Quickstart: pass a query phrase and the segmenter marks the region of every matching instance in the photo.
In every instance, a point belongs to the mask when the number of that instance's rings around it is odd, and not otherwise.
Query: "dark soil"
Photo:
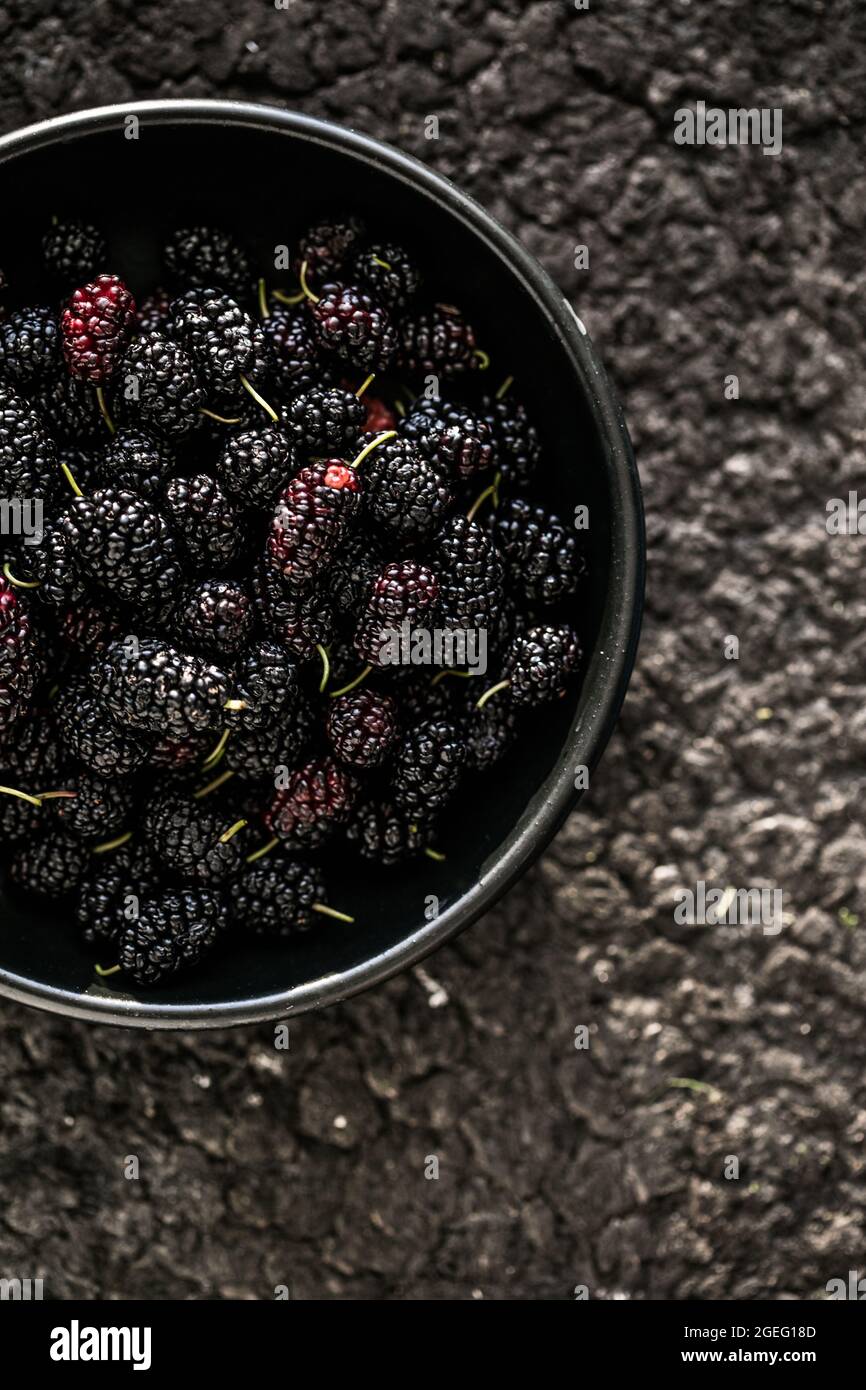
[[[569,293],[603,353],[626,403],[647,494],[651,571],[643,652],[620,728],[590,794],[545,858],[497,912],[421,969],[347,1006],[292,1023],[290,1052],[275,1051],[272,1028],[183,1037],[97,1030],[6,1005],[0,1011],[0,1275],[44,1277],[46,1297],[264,1298],[285,1283],[296,1297],[561,1299],[583,1284],[594,1298],[820,1297],[827,1282],[866,1260],[864,1016],[866,1009],[866,887],[863,537],[828,537],[824,506],[864,479],[864,50],[866,15],[854,0],[822,9],[802,0],[598,4],[582,13],[566,3],[293,2],[285,12],[259,0],[235,0],[229,21],[197,0],[102,0],[84,5],[10,0],[0,18],[0,125],[4,130],[70,108],[163,95],[254,97],[338,119],[400,144],[465,185],[524,240]],[[701,878],[714,885],[780,887],[787,917],[779,934],[676,925],[673,890]],[[675,146],[673,111],[702,97],[711,105],[783,107],[785,151]],[[576,244],[589,246],[590,270],[573,269]],[[428,114],[440,116],[440,140],[423,138]],[[139,1157],[140,1180],[124,1179],[126,1155]],[[439,1157],[439,1181],[424,1180],[427,1156]],[[739,637],[739,660],[725,659],[725,636]],[[739,377],[739,400],[725,399],[725,377]],[[579,1025],[591,1028],[588,1051],[573,1046]]]

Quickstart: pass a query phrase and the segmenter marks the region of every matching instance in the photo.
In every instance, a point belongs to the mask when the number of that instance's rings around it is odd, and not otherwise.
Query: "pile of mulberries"
[[[41,283],[18,283],[9,264],[0,332],[0,474],[6,506],[0,558],[0,827],[8,892],[55,902],[74,920],[107,988],[156,987],[245,936],[263,943],[364,918],[364,904],[327,902],[328,866],[356,856],[385,868],[425,856],[447,862],[449,820],[461,796],[510,753],[528,721],[575,689],[583,660],[573,612],[588,564],[570,517],[555,515],[545,501],[542,437],[504,365],[498,385],[478,327],[404,246],[346,216],[318,222],[298,236],[283,284],[257,278],[253,256],[227,232],[202,226],[179,228],[163,246],[160,284],[128,284],[99,228],[63,219],[44,230]]]

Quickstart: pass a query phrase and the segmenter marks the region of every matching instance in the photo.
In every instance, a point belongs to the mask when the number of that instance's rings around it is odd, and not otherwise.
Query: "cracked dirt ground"
[[[398,143],[469,188],[540,257],[584,316],[625,400],[649,507],[650,583],[642,655],[618,732],[581,811],[506,903],[425,967],[341,1008],[294,1022],[289,1054],[275,1052],[271,1027],[184,1037],[89,1029],[5,1004],[0,1009],[0,1271],[45,1277],[47,1297],[269,1298],[282,1282],[299,1298],[568,1298],[580,1283],[595,1297],[812,1297],[866,1259],[864,1008],[866,997],[863,537],[827,537],[824,506],[864,480],[864,13],[851,4],[630,2],[577,13],[569,3],[292,2],[285,13],[262,0],[234,0],[230,19],[196,0],[10,1],[0,16],[0,125],[4,130],[66,109],[156,95],[223,95],[272,101],[341,120]],[[673,888],[700,878],[714,884],[779,886],[785,894],[786,922],[778,936],[675,925]],[[700,97],[715,105],[783,107],[785,149],[778,159],[754,149],[685,149],[673,145],[673,110]],[[575,243],[590,246],[590,271],[573,269]],[[126,1154],[141,1157],[141,1180],[123,1180]],[[424,115],[441,117],[439,142],[424,140]],[[723,659],[724,635],[740,637],[740,661]],[[593,1028],[588,1052],[572,1046],[578,1024]],[[439,1156],[440,1181],[423,1180],[424,1157]],[[740,400],[725,400],[724,377],[739,377]],[[739,1180],[723,1177],[726,1155],[739,1156]]]

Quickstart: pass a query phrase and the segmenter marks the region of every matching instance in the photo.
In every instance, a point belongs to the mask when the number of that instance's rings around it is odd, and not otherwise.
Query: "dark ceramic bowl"
[[[614,727],[636,654],[643,592],[644,536],[638,477],[623,416],[584,327],[556,286],[524,249],[471,198],[412,158],[355,132],[283,110],[221,101],[157,101],[91,111],[52,120],[0,138],[0,206],[8,210],[0,240],[0,264],[14,263],[18,274],[39,276],[39,234],[52,213],[83,216],[106,229],[116,265],[134,288],[149,288],[160,279],[159,248],[169,230],[188,223],[211,223],[235,230],[266,265],[317,214],[341,206],[388,225],[433,271],[438,293],[463,305],[492,356],[491,387],[512,372],[543,434],[549,499],[563,516],[588,504],[591,583],[582,594],[578,625],[589,652],[582,687],[536,723],[503,766],[466,794],[448,820],[445,863],[428,861],[388,872],[358,868],[353,859],[330,884],[331,901],[356,915],[354,927],[329,921],[292,944],[234,946],[187,981],[136,997],[94,982],[93,964],[69,920],[0,898],[0,993],[19,1001],[90,1021],[149,1027],[215,1027],[275,1018],[338,1001],[407,968],[478,918],[513,884],[551,839],[580,796],[574,787],[576,767],[594,768]],[[425,917],[429,895],[439,898],[438,916]],[[127,139],[130,115],[139,120],[138,139]]]

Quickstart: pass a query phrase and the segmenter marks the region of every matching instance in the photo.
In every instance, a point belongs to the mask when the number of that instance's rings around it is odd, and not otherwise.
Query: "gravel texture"
[[[648,500],[651,571],[644,645],[625,713],[595,786],[545,858],[495,913],[421,969],[344,1007],[292,1023],[290,1051],[276,1051],[271,1027],[206,1036],[151,1036],[94,1029],[4,1005],[0,1011],[0,1273],[45,1277],[46,1297],[269,1298],[281,1283],[296,1297],[565,1299],[581,1284],[596,1298],[821,1297],[827,1280],[862,1266],[866,1247],[864,1020],[866,993],[863,537],[828,537],[824,506],[865,476],[862,218],[865,212],[862,58],[866,19],[853,0],[824,12],[804,0],[632,3],[577,12],[566,0],[292,4],[237,0],[226,25],[197,0],[96,0],[85,7],[11,0],[0,17],[0,125],[4,129],[73,107],[159,95],[226,95],[300,107],[393,140],[472,190],[540,257],[579,307],[625,398]],[[672,142],[674,109],[703,97],[710,105],[782,107],[786,148],[778,159],[746,148],[680,148]],[[679,926],[673,920],[673,890],[701,878],[714,885],[782,889],[782,931]],[[424,139],[425,115],[440,115],[440,140]],[[574,246],[589,246],[590,270],[574,269]],[[140,1180],[124,1180],[126,1156],[139,1157]],[[725,636],[739,637],[739,660],[725,659]],[[576,1051],[574,1028],[589,1027],[590,1048]],[[729,375],[739,377],[740,399],[724,398]],[[438,1157],[439,1181],[424,1180],[428,1157]],[[739,1178],[725,1177],[727,1155],[739,1159]]]

